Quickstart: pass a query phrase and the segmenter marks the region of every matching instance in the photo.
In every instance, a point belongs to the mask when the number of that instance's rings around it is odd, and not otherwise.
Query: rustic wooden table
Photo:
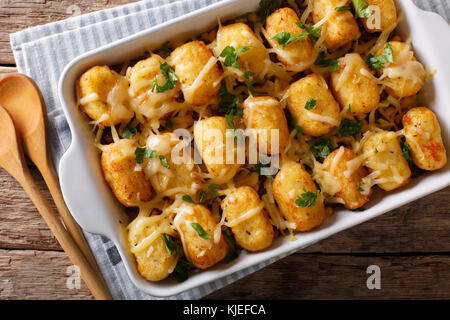
[[[397,299],[407,298],[450,299],[450,188],[441,191],[330,238],[289,257],[210,295],[207,299],[352,299],[358,298]],[[67,268],[71,263],[20,186],[4,171],[0,169],[0,299],[93,299],[84,283],[79,290],[67,288]],[[69,17],[71,13],[68,9],[75,2],[71,1],[0,0],[0,75],[16,71],[14,59],[9,45],[9,33],[33,26]],[[76,2],[83,13],[115,6],[128,2],[124,0],[81,0]],[[381,290],[369,290],[366,283],[368,276],[366,270],[369,265],[378,265],[381,270]],[[36,169],[32,168],[32,173],[50,200],[49,194]]]

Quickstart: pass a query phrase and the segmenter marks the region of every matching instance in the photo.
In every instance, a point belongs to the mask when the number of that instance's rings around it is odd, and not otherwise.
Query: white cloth
[[[46,102],[49,122],[48,131],[54,164],[58,167],[59,160],[71,142],[71,134],[60,105],[57,90],[59,77],[65,66],[74,58],[81,54],[127,36],[219,1],[215,0],[146,0],[127,5],[78,16],[69,19],[27,29],[10,35],[11,43],[19,73],[27,74],[36,81],[42,92]],[[111,241],[100,236],[85,233],[87,239],[114,299],[158,299],[144,293],[135,287],[129,278],[117,250]],[[256,266],[243,270],[224,278],[172,297],[169,299],[198,299],[272,263],[288,255],[284,254]],[[450,21],[450,0],[413,0],[424,9],[437,12]]]

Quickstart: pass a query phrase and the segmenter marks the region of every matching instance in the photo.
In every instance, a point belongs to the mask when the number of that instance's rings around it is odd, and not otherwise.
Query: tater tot
[[[425,107],[419,107],[409,110],[403,117],[403,121],[406,141],[411,149],[410,153],[415,164],[421,169],[430,171],[442,168],[446,165],[447,159],[446,150],[442,140],[441,129],[436,115],[429,109]]]
[[[388,43],[392,46],[393,52],[393,63],[389,63],[385,64],[384,69],[378,71],[381,77],[379,78],[386,86],[386,91],[391,95],[398,99],[411,96],[417,94],[424,85],[427,75],[426,71],[422,64],[416,60],[414,53],[411,49],[409,44],[396,41],[392,41]],[[384,52],[385,48],[381,48],[377,55],[380,55]]]
[[[340,147],[327,156],[323,164],[324,169],[328,171],[336,180],[340,186],[340,191],[336,193],[336,196],[342,199],[346,208],[351,210],[359,208],[369,201],[371,193],[371,187],[365,187],[365,190],[361,185],[363,184],[362,179],[367,176],[368,172],[362,165],[360,158],[350,149],[344,147]]]
[[[274,197],[280,209],[281,213],[288,222],[295,223],[296,226],[295,231],[308,231],[322,224],[325,217],[325,209],[322,195],[316,192],[317,188],[309,173],[304,169],[302,165],[291,160],[286,159],[282,164],[279,172],[275,177],[272,188]],[[296,204],[296,200],[303,195],[312,193],[316,195],[315,203],[310,203],[311,206],[302,207]]]
[[[237,161],[232,164],[227,164],[226,157],[226,139],[227,123],[224,117],[214,116],[197,122],[194,128],[194,135],[195,143],[202,157],[204,163],[208,171],[216,182],[217,183],[223,183],[231,179],[240,169],[241,165],[236,163]],[[230,152],[236,153],[233,151],[227,151]]]
[[[151,194],[151,186],[145,177],[144,172],[135,170],[137,164],[135,158],[135,150],[137,146],[134,141],[126,139],[122,139],[117,142],[109,145],[103,151],[101,157],[101,164],[105,179],[111,188],[116,197],[124,206],[131,207],[137,206],[142,202],[146,202],[150,200]]]
[[[257,130],[257,134],[259,147],[259,151],[266,154],[281,153],[285,150],[289,140],[289,131],[285,114],[279,102],[275,98],[267,96],[263,96],[261,97],[250,97],[246,99],[243,105],[244,109],[244,122],[247,129],[253,129]]]
[[[399,141],[395,132],[385,131],[381,131],[371,135],[363,145],[363,152],[365,157],[364,164],[374,175],[375,183],[381,188],[386,191],[390,191],[405,185],[410,181],[411,171],[406,160],[402,155],[402,150]]]
[[[332,129],[340,124],[340,107],[334,98],[325,81],[322,77],[316,74],[311,74],[295,82],[290,86],[287,100],[288,108],[295,122],[302,127],[305,133],[312,136],[321,136],[329,133]],[[308,110],[305,108],[308,102],[313,100],[316,101],[314,108]]]
[[[214,235],[217,227],[217,223],[210,211],[205,207],[201,205],[193,205],[186,203],[179,208],[173,223],[177,231],[180,235],[184,250],[187,259],[200,269],[205,269],[214,265],[223,259],[226,255],[228,251],[228,246],[219,229],[219,240],[216,244]],[[191,224],[198,224],[205,233],[202,237],[196,228]]]
[[[156,110],[155,109],[160,107],[163,103],[171,100],[177,98],[180,92],[180,86],[178,81],[174,88],[163,92],[158,92],[154,87],[155,78],[159,86],[163,87],[168,79],[163,74],[161,69],[166,61],[158,55],[152,54],[149,58],[140,61],[127,71],[127,77],[130,83],[130,93],[133,98],[131,102],[131,105],[136,112],[139,112],[149,118],[154,118]],[[168,113],[164,113],[159,116],[164,117]],[[176,110],[168,110],[172,112]]]
[[[363,24],[365,28],[368,32],[378,32],[383,31],[391,27],[396,24],[397,20],[397,15],[396,8],[395,4],[393,0],[366,0],[366,3],[370,6],[378,6],[379,11],[376,11],[372,10],[372,16],[368,18],[361,19]],[[378,12],[379,12],[379,16],[377,16]]]
[[[220,81],[223,72],[217,64],[217,60],[213,55],[212,51],[201,41],[191,41],[175,49],[171,54],[168,59],[169,64],[173,66],[180,82],[185,101],[196,106],[202,105],[210,103],[213,98],[216,97],[220,88]]]
[[[377,79],[373,76],[365,62],[358,53],[350,53],[339,59],[339,68],[331,74],[331,86],[334,94],[343,109],[347,110],[349,109],[353,115],[360,116],[375,110],[378,106],[380,99],[380,90]]]
[[[339,6],[349,5],[350,0],[345,1],[339,0],[312,0],[313,10],[312,8],[312,13],[314,24],[316,24],[328,16],[328,18],[322,26],[322,30],[324,38],[324,44],[328,49],[333,50],[343,46],[350,42],[359,38],[360,37],[360,33],[358,25],[351,11],[350,10],[340,11],[334,9]]]
[[[227,195],[227,197],[223,200],[221,205],[227,222],[230,227],[239,246],[249,251],[258,251],[263,250],[269,247],[273,241],[274,233],[273,227],[264,208],[264,205],[256,191],[252,188],[248,186],[244,186],[236,189]]]
[[[174,252],[170,255],[167,250],[162,234],[165,233],[169,236],[175,235],[168,223],[157,216],[148,217],[138,216],[128,227],[128,242],[131,251],[135,256],[139,273],[146,279],[150,281],[160,281],[168,277],[174,270],[181,252]]]
[[[290,8],[281,8],[270,15],[266,20],[265,30],[267,35],[267,39],[271,47],[276,51],[278,59],[285,65],[288,70],[300,72],[306,69],[315,61],[316,57],[312,43],[308,36],[290,43],[284,47],[272,38],[283,32],[288,32],[293,36],[307,31],[298,26],[296,23],[300,20],[294,10]]]
[[[87,71],[82,75],[77,83],[77,92],[81,110],[87,114],[92,120],[96,121],[98,125],[105,126],[112,126],[123,122],[127,122],[134,116],[134,112],[130,110],[128,98],[128,81],[107,66],[95,66]]]
[[[183,155],[182,151],[185,144],[172,133],[166,133],[158,135],[152,135],[147,138],[147,148],[156,152],[159,157],[149,159],[144,168],[145,175],[151,183],[156,193],[172,198],[182,191],[186,194],[194,196],[201,187],[202,183],[202,179],[200,173],[200,169],[195,165],[188,163],[193,163],[188,154]],[[160,156],[163,156],[169,167],[163,165]],[[174,152],[178,150],[178,154]],[[176,159],[172,158],[174,155]]]
[[[242,74],[242,75],[238,77],[241,80],[245,80],[243,76],[244,72],[249,71],[254,72],[254,77],[260,79],[264,78],[270,67],[271,63],[268,51],[260,40],[256,36],[249,26],[243,23],[237,23],[220,27],[217,34],[217,54],[219,54],[228,46],[232,46],[237,51],[243,47],[248,46],[250,50],[240,53],[238,60]]]

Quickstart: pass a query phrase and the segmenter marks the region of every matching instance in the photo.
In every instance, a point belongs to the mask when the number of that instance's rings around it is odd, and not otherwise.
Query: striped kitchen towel
[[[71,140],[71,135],[58,99],[57,88],[59,77],[65,66],[74,58],[81,54],[130,35],[219,1],[215,0],[146,0],[110,9],[73,17],[65,20],[31,28],[11,34],[11,44],[19,72],[26,74],[35,80],[40,88],[46,101],[49,121],[48,131],[53,159],[57,168],[61,157],[70,144]],[[158,299],[144,293],[135,287],[129,278],[117,250],[111,241],[99,236],[86,233],[86,237],[95,256],[113,297],[117,299]],[[172,297],[169,299],[198,299],[272,263],[287,255],[283,255],[261,264],[236,273],[224,278]],[[423,9],[437,12],[450,21],[450,0],[413,0]],[[72,5],[67,8],[75,13],[79,12],[79,7]]]

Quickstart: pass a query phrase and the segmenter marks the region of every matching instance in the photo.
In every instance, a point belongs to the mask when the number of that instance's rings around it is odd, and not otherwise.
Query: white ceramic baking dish
[[[286,254],[308,246],[341,231],[371,219],[419,198],[450,185],[450,163],[444,168],[436,172],[424,174],[396,192],[384,193],[376,191],[364,212],[353,212],[343,209],[337,210],[332,218],[327,219],[325,224],[319,229],[297,235],[298,240],[293,242],[281,237],[276,240],[270,249],[260,253],[242,253],[238,259],[229,264],[221,263],[213,268],[194,274],[186,281],[180,284],[171,279],[156,283],[148,282],[137,273],[134,259],[128,250],[123,229],[128,220],[123,209],[115,199],[104,179],[100,168],[99,153],[92,143],[92,132],[77,106],[74,88],[77,78],[90,67],[96,65],[111,65],[141,56],[146,49],[158,48],[163,43],[170,40],[182,38],[209,30],[217,24],[217,15],[223,21],[247,12],[256,10],[260,0],[227,0],[163,24],[80,56],[68,65],[61,76],[59,84],[59,94],[72,134],[72,143],[60,162],[60,180],[65,199],[70,210],[77,221],[86,231],[104,236],[112,240],[117,247],[131,279],[137,287],[151,295],[163,297],[170,296],[215,280],[282,254]],[[411,35],[414,49],[420,61],[426,66],[437,71],[436,75],[426,87],[429,99],[429,105],[436,113],[441,124],[444,143],[450,149],[450,63],[448,56],[450,49],[450,28],[444,19],[436,14],[423,11],[415,6],[411,0],[397,0],[397,7],[405,13],[405,19],[399,24],[399,33],[404,36]]]

